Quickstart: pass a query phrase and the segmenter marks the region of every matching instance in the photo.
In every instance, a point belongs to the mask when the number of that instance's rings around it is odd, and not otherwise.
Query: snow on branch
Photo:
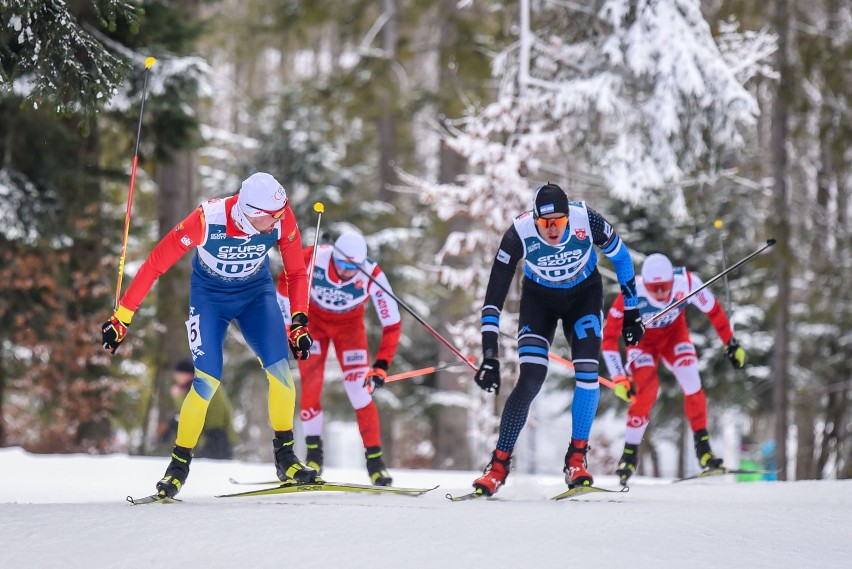
[[[467,160],[467,172],[452,183],[440,184],[408,176],[403,182],[416,189],[442,220],[465,218],[465,231],[450,233],[437,257],[442,264],[441,279],[447,286],[463,288],[482,299],[499,240],[517,214],[530,209],[533,189],[548,180],[560,184],[572,195],[572,183],[581,178],[602,180],[612,196],[635,203],[652,196],[668,204],[675,216],[687,216],[683,190],[695,177],[712,176],[729,167],[721,159],[744,145],[744,132],[755,125],[759,106],[743,84],[751,78],[772,76],[770,62],[776,39],[766,32],[738,32],[735,21],[723,25],[718,43],[703,17],[698,0],[604,0],[595,17],[576,18],[570,7],[554,3],[534,4],[539,12],[532,15],[532,37],[523,36],[496,56],[491,67],[497,89],[493,102],[469,112],[449,126],[445,142]],[[562,177],[545,174],[559,164]],[[528,52],[530,61],[518,60]],[[574,179],[571,172],[584,174]]]

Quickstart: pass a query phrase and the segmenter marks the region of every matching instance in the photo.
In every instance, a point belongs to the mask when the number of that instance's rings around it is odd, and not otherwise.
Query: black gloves
[[[726,355],[732,365],[736,369],[740,369],[744,367],[745,359],[745,352],[736,339],[733,336],[726,346]]]
[[[301,360],[306,360],[310,355],[310,349],[313,342],[307,327],[308,319],[307,315],[302,312],[297,312],[292,315],[292,322],[288,336],[289,345],[294,358]]]
[[[102,344],[104,348],[108,350],[113,354],[126,337],[129,324],[122,322],[114,315],[102,325]]]
[[[475,375],[474,380],[479,387],[487,392],[494,392],[499,395],[500,381],[500,363],[493,352],[488,351],[485,356],[478,370]]]
[[[626,344],[629,346],[638,344],[644,335],[645,328],[643,326],[639,310],[634,308],[624,310],[624,318],[622,328],[622,335]]]

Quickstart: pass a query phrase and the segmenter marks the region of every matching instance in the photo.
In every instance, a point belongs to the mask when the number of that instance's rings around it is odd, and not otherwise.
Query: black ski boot
[[[621,486],[627,486],[628,479],[636,472],[636,468],[638,463],[638,445],[626,443],[615,473],[619,478],[619,482]]]
[[[319,477],[317,471],[305,465],[299,460],[294,451],[294,440],[292,431],[276,431],[273,442],[276,471],[279,480],[286,482],[294,482],[302,484],[321,483],[322,481]]]
[[[723,459],[714,455],[710,446],[709,439],[709,435],[706,429],[701,429],[694,432],[694,438],[696,455],[702,468],[709,470],[721,468],[723,465]]]
[[[371,447],[366,449],[365,456],[367,460],[366,465],[372,484],[379,486],[390,486],[392,483],[392,479],[385,466],[382,459],[382,452],[381,447]]]
[[[189,467],[192,457],[192,449],[175,445],[171,457],[171,461],[166,470],[164,477],[155,485],[159,495],[163,497],[174,498],[180,490],[186,481],[189,471]]]
[[[323,442],[321,436],[307,436],[306,441],[307,455],[306,453],[305,465],[317,471],[318,475],[322,473],[324,456],[323,449]]]

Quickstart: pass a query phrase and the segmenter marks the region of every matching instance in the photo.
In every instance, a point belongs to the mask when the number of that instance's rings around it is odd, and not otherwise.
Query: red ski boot
[[[577,486],[592,486],[594,481],[591,474],[587,469],[586,455],[589,449],[587,440],[572,439],[571,443],[565,457],[565,465],[563,470],[565,473],[565,480],[570,489]]]
[[[510,459],[511,453],[499,450],[495,450],[492,455],[492,459],[485,468],[483,475],[476,479],[473,483],[473,487],[477,490],[488,496],[493,495],[504,484],[510,469]]]

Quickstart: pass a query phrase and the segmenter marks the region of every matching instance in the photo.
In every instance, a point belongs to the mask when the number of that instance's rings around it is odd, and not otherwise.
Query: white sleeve
[[[385,327],[399,323],[401,319],[398,305],[392,296],[383,291],[393,292],[385,274],[377,267],[372,276],[376,283],[370,283],[369,291],[375,309],[382,326]]]
[[[689,299],[688,303],[693,305],[700,309],[705,314],[710,312],[716,304],[716,298],[711,291],[709,287],[707,287],[700,292]],[[687,274],[690,280],[690,293],[699,288],[704,284],[700,277],[694,273],[688,272]]]
[[[291,322],[290,304],[288,296],[283,296],[280,292],[276,292],[278,304],[280,308],[285,321],[285,325],[289,326]]]
[[[619,351],[613,351],[605,350],[602,352],[604,361],[609,373],[611,379],[619,375],[626,375],[623,365],[621,355]]]

